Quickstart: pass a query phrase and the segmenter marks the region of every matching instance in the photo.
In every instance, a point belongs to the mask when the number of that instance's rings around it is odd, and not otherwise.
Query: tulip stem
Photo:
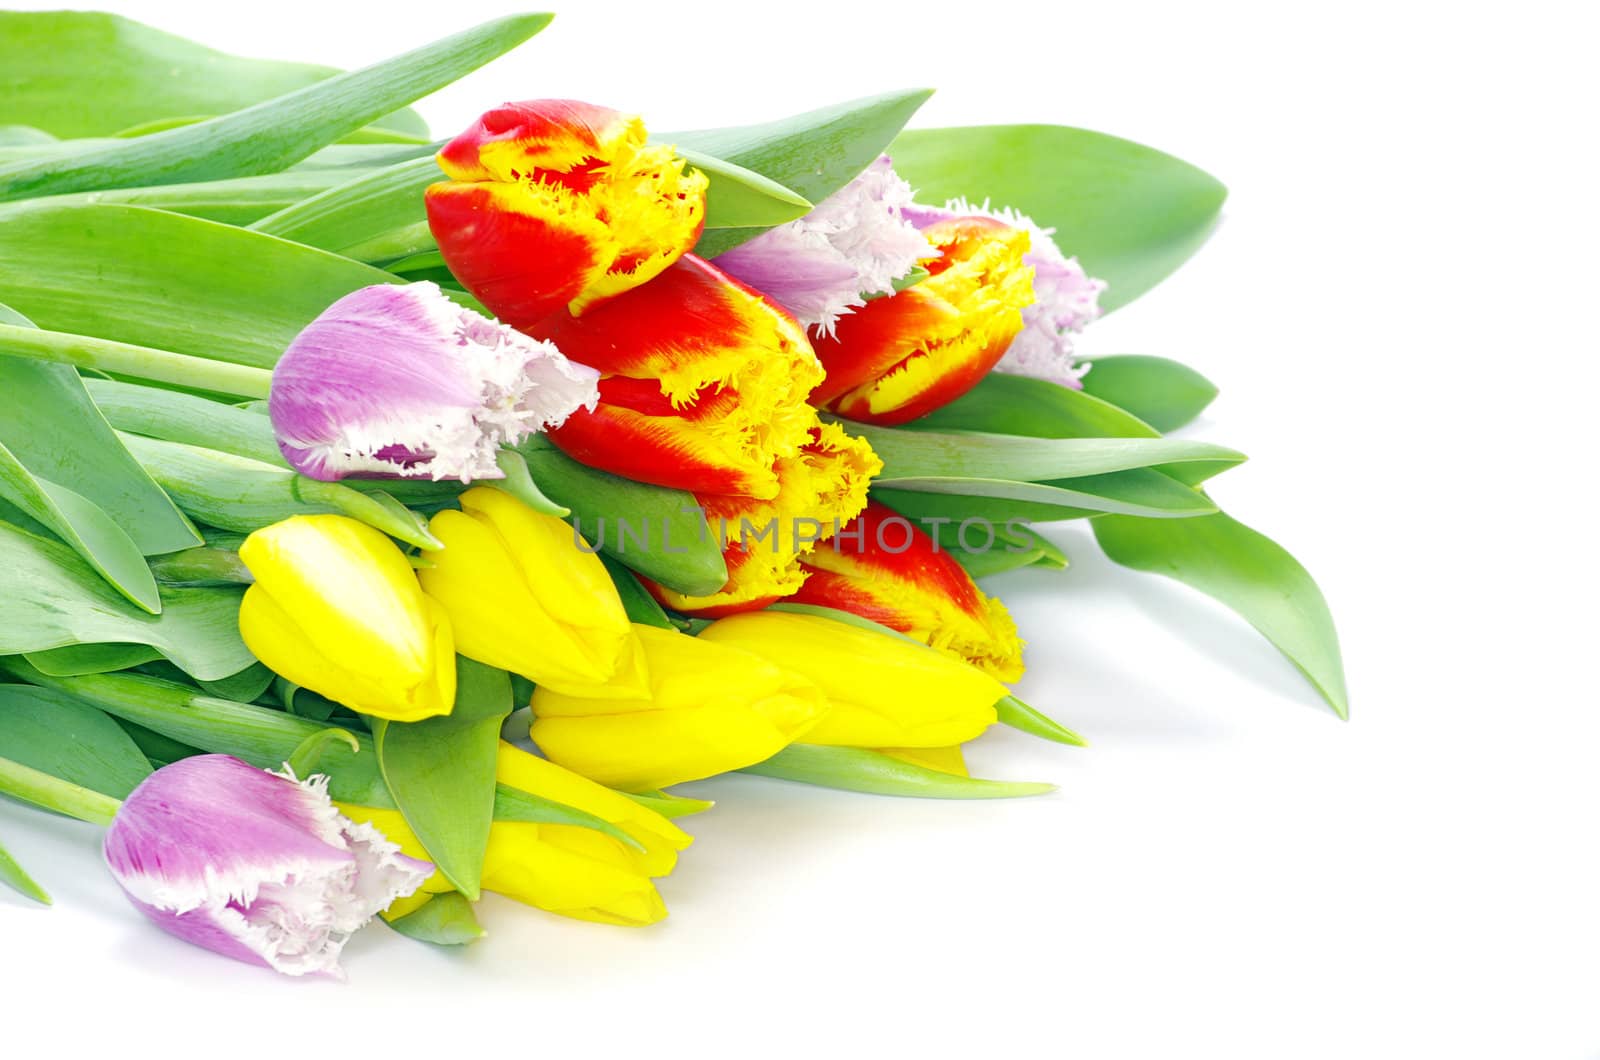
[[[268,397],[272,374],[269,370],[82,335],[0,324],[0,353],[129,376],[147,380],[251,398]]]
[[[111,822],[121,804],[119,800],[8,759],[0,758],[0,792],[44,808],[91,823],[105,825]]]

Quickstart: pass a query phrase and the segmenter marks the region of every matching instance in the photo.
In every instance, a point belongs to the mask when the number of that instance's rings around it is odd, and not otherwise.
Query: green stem
[[[0,792],[51,810],[91,823],[105,825],[111,822],[121,804],[119,800],[69,782],[8,759],[0,758]]]
[[[65,364],[154,381],[252,398],[266,398],[269,393],[272,374],[269,370],[81,335],[0,324],[0,352],[32,359]]]

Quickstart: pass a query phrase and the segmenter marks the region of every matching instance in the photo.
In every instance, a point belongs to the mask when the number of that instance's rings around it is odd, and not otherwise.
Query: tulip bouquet
[[[1078,736],[1007,689],[1024,673],[1023,636],[978,578],[1068,562],[1035,523],[1082,518],[1114,562],[1179,579],[1233,607],[1284,651],[1341,715],[1346,703],[1334,629],[1314,582],[1283,548],[1221,512],[1202,485],[1244,458],[1222,445],[1163,435],[1192,421],[1216,392],[1197,372],[1162,357],[1077,358],[1079,333],[1169,274],[1205,240],[1225,194],[1211,177],[1168,155],[1105,135],[1048,125],[905,130],[927,91],[891,92],[753,126],[657,133],[630,112],[560,98],[504,103],[441,142],[404,106],[539,33],[548,15],[506,17],[354,73],[234,58],[109,15],[0,13],[0,599],[0,794],[106,826],[105,858],[136,908],[166,931],[287,974],[336,973],[343,943],[374,915],[409,937],[448,946],[480,936],[473,904],[489,890],[558,915],[641,926],[666,915],[657,886],[690,840],[675,821],[711,805],[666,789],[735,771],[868,793],[947,798],[1032,796],[1050,786],[970,777],[961,749],[997,723],[1070,746]],[[46,892],[0,847],[0,879],[44,902]]]

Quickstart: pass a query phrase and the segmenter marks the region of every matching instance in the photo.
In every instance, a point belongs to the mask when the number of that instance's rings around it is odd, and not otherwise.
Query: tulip
[[[343,978],[338,959],[347,940],[380,910],[419,889],[434,867],[408,855],[371,825],[343,817],[327,798],[325,777],[301,782],[255,768],[234,757],[214,754],[184,758],[149,775],[123,802],[104,839],[104,856],[115,879],[141,913],[168,933],[222,954],[294,976],[319,973]]]
[[[1075,364],[1074,336],[1099,317],[1098,297],[1108,287],[1104,280],[1090,278],[1076,258],[1065,257],[1053,237],[1054,229],[1040,227],[1031,218],[1011,208],[991,208],[988,201],[975,206],[963,198],[950,201],[944,209],[919,206],[908,207],[903,213],[920,229],[955,216],[983,215],[1029,233],[1031,247],[1022,261],[1034,269],[1035,302],[1022,309],[1024,327],[995,367],[996,371],[1032,376],[1077,389],[1088,366]]]
[[[828,607],[857,614],[968,662],[1003,681],[1015,681],[1023,675],[1022,646],[1015,624],[1001,602],[984,594],[959,562],[912,522],[875,501],[827,545],[804,556],[800,562],[809,575],[791,598],[794,602]]]
[[[536,341],[451,302],[434,283],[423,283],[364,287],[338,300],[296,336],[274,369],[269,408],[280,451],[295,469],[312,478],[330,482],[352,475],[471,480],[504,477],[495,460],[500,446],[514,444],[533,432],[562,423],[572,412],[595,404],[598,372],[566,360],[552,343]]]
[[[825,408],[856,420],[886,425],[901,424],[944,405],[970,390],[999,361],[1023,326],[1021,310],[1033,301],[1032,270],[1022,262],[1029,243],[1028,233],[987,217],[954,217],[931,224],[921,232],[942,254],[927,263],[929,278],[892,296],[876,299],[839,321],[834,334],[817,339],[815,349],[828,374],[812,400]]]
[[[780,492],[774,462],[799,454],[817,420],[805,400],[822,378],[822,370],[803,331],[787,314],[703,260],[689,254],[653,280],[578,317],[563,312],[544,321],[530,332],[558,344],[569,356],[602,372],[599,407],[576,413],[549,436],[556,445],[577,461],[630,479],[707,494],[731,494],[770,500]]]
[[[496,775],[502,784],[582,810],[616,825],[643,848],[639,850],[601,832],[580,826],[496,820],[492,825],[482,873],[483,888],[549,912],[578,919],[638,927],[661,920],[667,911],[651,879],[671,873],[679,853],[692,839],[664,817],[630,799],[504,742],[500,743]],[[340,806],[349,817],[375,825],[407,852],[422,853],[422,847],[398,810]],[[411,898],[392,905],[384,915],[392,920],[415,910],[435,894],[454,890],[442,874],[434,873]]]
[[[295,516],[251,533],[238,552],[255,581],[243,596],[238,623],[244,642],[260,661],[288,680],[361,713],[396,721],[411,721],[451,712],[455,694],[455,648],[450,623],[442,608],[423,593],[406,558],[386,535],[344,515]]]
[[[893,293],[895,281],[907,276],[918,264],[939,254],[902,211],[913,205],[910,185],[894,173],[889,156],[882,156],[842,189],[827,198],[803,218],[775,227],[717,256],[716,266],[786,308],[802,325],[825,335],[832,334],[839,317],[865,305],[868,297]]]
[[[609,695],[644,694],[643,656],[615,586],[599,557],[559,518],[537,512],[505,491],[477,486],[459,496],[461,510],[444,510],[434,515],[429,528],[445,547],[430,556],[432,566],[417,572],[423,591],[448,615],[458,651],[468,658],[524,676],[537,684],[560,690],[603,686]]]
[[[499,320],[523,329],[564,306],[576,314],[591,305],[645,283],[662,272],[697,242],[704,224],[707,177],[686,167],[671,147],[648,144],[643,120],[602,107],[570,100],[539,100],[506,104],[488,112],[438,152],[437,161],[450,180],[432,185],[425,194],[429,225],[449,269]]]
[[[735,615],[712,623],[697,639],[750,652],[783,669],[814,681],[827,697],[831,709],[803,736],[804,743],[875,748],[941,748],[973,739],[997,720],[995,705],[1009,694],[996,679],[957,659],[906,640],[825,617],[768,610]]]
[[[828,709],[816,684],[736,647],[710,642],[673,631],[640,625],[635,626],[647,660],[650,680],[649,695],[637,698],[600,699],[567,695],[544,687],[534,690],[531,738],[551,761],[609,787],[630,791],[651,790],[727,772],[765,760],[808,731]]]
[[[778,495],[766,501],[743,497],[704,495],[698,497],[707,520],[724,543],[724,558],[730,576],[718,593],[697,597],[684,595],[646,580],[647,586],[666,607],[704,617],[715,617],[764,606],[799,590],[807,577],[801,561],[866,506],[868,485],[883,465],[865,440],[848,434],[837,425],[816,423],[807,443],[796,456],[780,459],[774,467],[781,486]]]

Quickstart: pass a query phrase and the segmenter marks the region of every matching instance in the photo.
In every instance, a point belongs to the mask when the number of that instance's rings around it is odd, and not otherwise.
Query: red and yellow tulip
[[[940,550],[929,535],[887,507],[874,501],[829,544],[802,557],[801,565],[809,575],[791,597],[793,601],[844,610],[899,631],[934,648],[967,661],[1002,681],[1015,681],[1023,674],[1022,647],[1014,622],[1000,600],[986,596],[951,553]]]
[[[876,299],[840,319],[832,336],[819,337],[815,346],[827,376],[812,398],[819,406],[860,421],[884,425],[901,424],[939,408],[970,390],[994,367],[1023,327],[1022,309],[1033,301],[1033,270],[1022,261],[1029,248],[1029,233],[988,217],[962,216],[936,222],[921,232],[942,254],[923,263],[930,277],[892,296]]]
[[[521,329],[560,309],[575,313],[651,280],[687,252],[698,239],[704,224],[706,177],[686,167],[671,147],[649,144],[641,118],[570,99],[508,103],[488,112],[441,150],[436,158],[449,180],[432,185],[425,194],[429,224],[451,273],[503,322]]]

